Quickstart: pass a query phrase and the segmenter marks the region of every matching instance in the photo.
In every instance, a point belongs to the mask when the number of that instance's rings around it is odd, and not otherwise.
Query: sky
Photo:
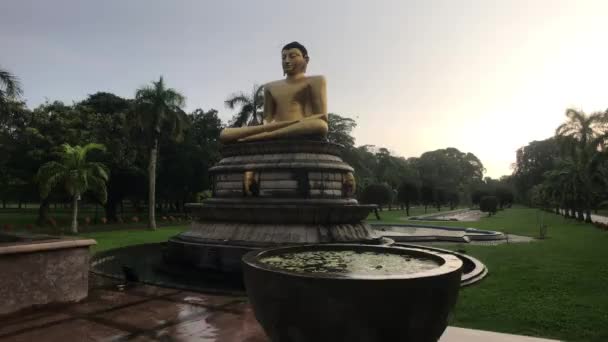
[[[113,0],[95,1],[67,0],[2,0],[0,4],[0,66],[17,75],[22,82],[28,106],[34,107],[48,100],[72,103],[98,91],[108,91],[124,97],[133,97],[135,90],[163,75],[168,85],[187,96],[187,110],[216,108],[225,122],[235,114],[223,105],[229,94],[241,91],[250,92],[254,85],[282,78],[279,49],[288,42],[298,41],[307,47],[310,57],[308,75],[325,74],[328,84],[328,111],[352,118],[359,124],[353,133],[357,145],[369,144],[387,148],[396,154],[408,158],[436,149],[451,147],[475,154],[484,164],[487,176],[495,178],[512,173],[516,150],[531,141],[548,138],[565,118],[565,108],[573,107],[589,113],[608,109],[608,1],[512,0],[497,1],[489,0],[353,1],[342,0],[272,1],[205,1]]]

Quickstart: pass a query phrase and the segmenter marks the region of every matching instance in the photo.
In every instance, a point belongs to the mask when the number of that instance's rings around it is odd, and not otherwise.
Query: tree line
[[[567,217],[591,222],[591,212],[607,204],[608,194],[608,110],[587,114],[580,110],[570,108],[566,110],[566,121],[556,128],[554,136],[544,140],[531,142],[517,151],[513,180],[518,196],[522,202],[548,209],[550,208]]]
[[[2,70],[0,78],[0,200],[3,208],[9,203],[39,203],[38,224],[47,222],[51,203],[77,203],[76,197],[104,206],[105,218],[113,222],[120,219],[125,201],[140,211],[148,210],[150,228],[155,228],[155,209],[164,212],[183,212],[185,203],[198,201],[208,194],[211,186],[208,169],[220,159],[219,133],[226,125],[237,126],[261,124],[263,97],[257,86],[251,94],[235,93],[226,100],[226,107],[238,111],[227,124],[221,122],[216,109],[196,109],[188,113],[184,111],[184,98],[177,90],[167,87],[162,78],[134,91],[134,98],[124,98],[108,92],[97,92],[71,104],[55,101],[48,101],[32,109],[20,100],[21,90],[17,78]],[[453,208],[459,204],[478,204],[481,195],[499,195],[502,203],[512,203],[509,180],[483,178],[484,166],[474,154],[460,151],[452,147],[424,153],[419,157],[406,158],[395,155],[385,148],[368,145],[356,146],[352,131],[356,126],[354,119],[330,113],[328,141],[344,145],[343,159],[354,167],[361,202],[385,205],[400,205],[408,210],[413,204],[440,209],[445,206]],[[58,163],[79,155],[83,161],[72,163],[74,170],[88,170],[86,159],[102,168],[89,175],[100,177],[106,184],[104,191],[82,191],[74,185],[84,184],[54,175],[61,175]],[[74,171],[87,178],[86,171]]]
[[[392,153],[386,148],[369,145],[355,146],[351,132],[356,126],[356,122],[352,119],[329,113],[329,130],[328,139],[344,146],[343,159],[355,168],[355,176],[358,186],[358,196],[361,202],[378,204],[384,206],[399,205],[409,213],[410,205],[423,205],[426,211],[429,206],[439,210],[443,207],[453,209],[459,205],[479,205],[481,198],[485,196],[496,196],[501,207],[512,204],[514,197],[510,177],[504,177],[498,180],[483,176],[485,169],[482,163],[473,153],[461,151],[452,147],[426,152],[418,157],[403,158]]]

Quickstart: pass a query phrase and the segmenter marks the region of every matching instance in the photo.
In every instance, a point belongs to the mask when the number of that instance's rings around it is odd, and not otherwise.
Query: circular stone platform
[[[222,159],[209,170],[212,178],[212,197],[200,203],[187,205],[194,218],[190,230],[170,239],[167,248],[167,261],[179,264],[187,264],[194,267],[240,273],[241,268],[240,257],[250,249],[295,244],[348,243],[381,244],[383,239],[364,221],[375,205],[360,205],[354,197],[356,185],[352,167],[345,163],[340,156],[342,146],[324,141],[314,140],[276,140],[225,145],[222,149]]]

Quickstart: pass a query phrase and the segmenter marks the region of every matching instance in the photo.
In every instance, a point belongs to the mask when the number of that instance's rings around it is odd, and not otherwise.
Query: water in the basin
[[[407,255],[371,252],[346,251],[315,251],[288,253],[274,256],[262,257],[260,262],[282,269],[296,272],[309,273],[319,273],[340,274],[353,276],[366,275],[395,275],[415,273],[435,268],[439,266],[437,262],[431,259],[419,258]]]

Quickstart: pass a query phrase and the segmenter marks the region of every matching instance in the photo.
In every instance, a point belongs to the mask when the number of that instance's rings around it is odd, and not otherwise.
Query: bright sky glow
[[[225,121],[233,115],[222,103],[232,92],[250,90],[253,85],[281,78],[280,47],[294,39],[304,44],[310,52],[309,74],[325,74],[328,80],[329,111],[355,118],[360,126],[355,130],[356,143],[383,146],[405,157],[417,156],[426,151],[451,146],[477,155],[486,166],[487,176],[496,177],[510,173],[516,149],[530,141],[548,138],[564,119],[565,108],[572,106],[591,112],[608,109],[608,20],[608,1],[509,0],[340,1],[312,0],[295,2],[277,1],[154,1],[146,0],[66,1],[7,0],[0,3],[0,65],[21,77],[28,105],[32,107],[48,100],[77,101],[96,91],[108,91],[131,98],[136,88],[164,74],[167,83],[188,96],[188,110],[217,108]]]

